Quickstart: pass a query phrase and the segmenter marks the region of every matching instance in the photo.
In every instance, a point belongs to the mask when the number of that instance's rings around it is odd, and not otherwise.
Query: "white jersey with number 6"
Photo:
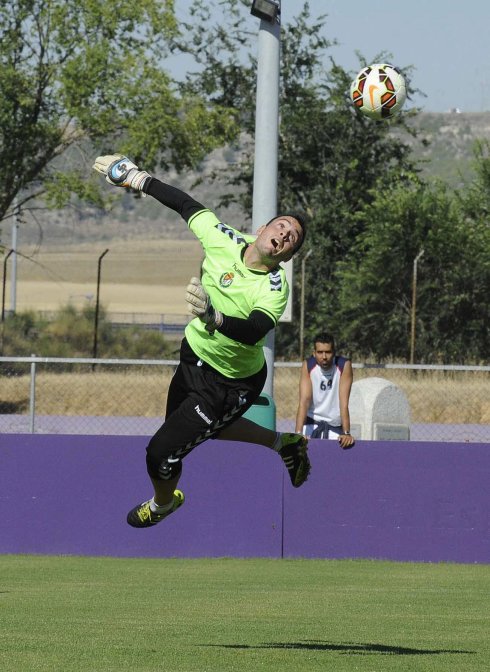
[[[339,396],[339,392],[340,380],[347,358],[340,356],[335,356],[332,366],[328,369],[324,369],[318,365],[314,356],[307,358],[307,366],[311,381],[312,389],[312,401],[306,415],[317,423],[325,422],[334,427],[341,427],[341,420]]]

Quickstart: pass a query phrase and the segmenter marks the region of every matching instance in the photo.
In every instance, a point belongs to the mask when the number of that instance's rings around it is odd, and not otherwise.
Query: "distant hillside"
[[[459,113],[455,111],[447,113],[421,113],[413,120],[413,124],[419,133],[419,138],[415,141],[409,137],[404,137],[405,141],[412,146],[415,157],[423,161],[423,175],[440,178],[453,187],[460,187],[472,179],[474,173],[471,164],[473,160],[473,147],[476,139],[485,139],[490,140],[490,112],[478,113]],[[428,140],[428,146],[423,148],[421,140]]]
[[[79,210],[67,209],[61,212],[38,212],[33,215],[27,214],[19,230],[19,245],[50,247],[88,242],[104,242],[116,239],[122,240],[167,238],[184,239],[192,237],[180,218],[151,199],[138,199],[129,194],[122,194],[120,206],[111,214],[103,216],[87,208]],[[412,122],[419,133],[417,141],[404,133],[402,137],[412,148],[414,156],[422,162],[422,174],[428,177],[440,178],[453,187],[458,187],[472,180],[473,172],[471,166],[474,142],[479,138],[490,139],[490,112],[480,113],[421,113]],[[203,164],[200,173],[159,175],[163,179],[190,192],[205,204],[216,206],[222,193],[229,190],[224,183],[214,183],[205,177],[220,167],[224,168],[237,157],[230,149],[215,151]],[[235,206],[227,209],[220,207],[219,211],[224,220],[250,230],[250,218]],[[11,244],[9,226],[4,223],[1,243],[7,247]],[[426,148],[421,141],[425,140],[429,143]],[[199,177],[199,186],[194,186]]]
[[[103,213],[85,205],[79,208],[71,207],[60,211],[38,210],[33,213],[26,212],[20,225],[18,239],[19,245],[27,245],[33,248],[43,248],[95,242],[102,243],[115,240],[190,239],[195,240],[182,219],[175,213],[151,198],[143,198],[125,191],[112,189],[113,193],[121,198],[110,213]],[[218,205],[220,195],[230,190],[223,184],[216,183],[206,177],[219,168],[227,168],[231,151],[225,148],[216,151],[202,163],[201,171],[178,175],[173,171],[166,174],[162,172],[154,172],[157,177],[192,194],[197,200],[212,207]],[[242,230],[251,229],[251,220],[241,213],[236,205],[218,209],[222,218],[238,225],[243,222]],[[11,223],[0,224],[0,243],[6,247],[10,247],[11,231]]]

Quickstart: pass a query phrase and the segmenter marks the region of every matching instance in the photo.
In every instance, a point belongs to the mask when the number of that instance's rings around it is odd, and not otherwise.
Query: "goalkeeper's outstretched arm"
[[[153,197],[164,205],[179,213],[186,222],[189,218],[197,212],[207,209],[200,203],[183,191],[177,188],[162,182],[156,178],[152,178],[144,184],[144,192]]]
[[[186,193],[179,189],[166,184],[155,178],[145,171],[139,170],[137,165],[128,158],[120,154],[97,156],[93,166],[96,171],[104,175],[107,182],[115,186],[130,188],[142,192],[143,196],[150,195],[167,207],[179,213],[186,222],[192,215],[207,208]]]

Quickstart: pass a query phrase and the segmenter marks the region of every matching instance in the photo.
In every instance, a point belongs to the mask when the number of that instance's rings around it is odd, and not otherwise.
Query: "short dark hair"
[[[307,218],[305,213],[299,212],[285,212],[275,216],[266,223],[266,227],[267,226],[279,217],[291,217],[297,220],[301,227],[302,231],[302,236],[294,249],[294,255],[298,252],[302,246],[306,238],[307,228]]]
[[[333,335],[327,332],[320,332],[314,337],[313,342],[314,347],[316,343],[327,343],[332,345],[333,350],[335,350],[335,340]]]

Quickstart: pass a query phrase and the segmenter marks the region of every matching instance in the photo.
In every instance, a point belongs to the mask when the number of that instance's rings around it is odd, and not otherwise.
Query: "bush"
[[[78,357],[85,358],[93,356],[95,328],[95,308],[90,306],[79,310],[70,304],[61,308],[53,320],[48,321],[31,311],[7,316],[2,326],[2,356],[20,357],[34,355],[42,357]],[[125,328],[115,328],[107,319],[105,310],[100,307],[99,312],[97,332],[97,356],[101,358],[146,359],[164,359],[175,358],[176,343],[167,341],[163,333],[136,326]]]

